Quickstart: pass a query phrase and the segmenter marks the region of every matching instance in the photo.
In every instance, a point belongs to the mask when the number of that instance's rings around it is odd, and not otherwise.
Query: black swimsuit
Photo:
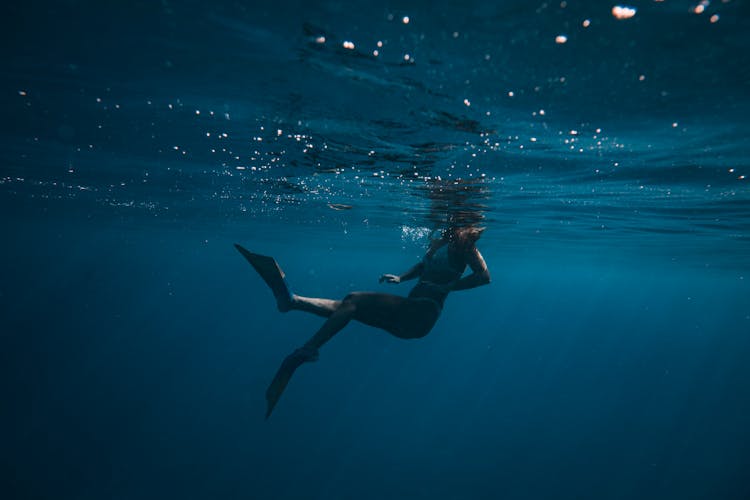
[[[445,244],[430,255],[426,256],[423,262],[424,268],[420,280],[407,296],[410,298],[425,298],[433,301],[442,309],[445,299],[449,292],[441,290],[429,283],[434,283],[440,285],[445,285],[459,279],[463,274],[466,268],[466,263],[462,261],[457,261],[452,257],[448,244]]]

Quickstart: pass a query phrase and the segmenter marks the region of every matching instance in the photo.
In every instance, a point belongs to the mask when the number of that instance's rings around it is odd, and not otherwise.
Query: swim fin
[[[253,253],[238,244],[234,244],[235,248],[242,254],[266,283],[273,293],[276,300],[279,311],[286,312],[290,310],[292,305],[292,295],[289,290],[285,279],[285,275],[275,260],[271,257]]]
[[[285,358],[266,392],[267,408],[265,419],[268,419],[295,371],[300,366],[306,362],[313,362],[318,360],[318,350],[307,347],[303,347],[296,350],[291,354]]]

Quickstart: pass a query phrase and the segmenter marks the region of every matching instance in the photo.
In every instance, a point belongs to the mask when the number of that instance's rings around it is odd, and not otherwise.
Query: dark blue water
[[[750,3],[740,0],[631,2],[635,16],[619,20],[612,15],[613,2],[300,2],[68,2],[20,3],[7,8],[0,22],[0,223],[0,364],[2,371],[0,482],[3,498],[495,499],[572,498],[739,499],[750,498],[750,183]],[[487,227],[479,245],[494,278],[490,286],[454,293],[430,336],[407,342],[354,322],[322,349],[319,363],[301,366],[268,422],[263,394],[281,360],[319,327],[322,319],[299,312],[279,314],[264,284],[231,245],[236,242],[279,260],[295,292],[339,299],[353,289],[408,293],[408,286],[378,285],[381,273],[402,273],[421,258],[432,231],[458,215]]]

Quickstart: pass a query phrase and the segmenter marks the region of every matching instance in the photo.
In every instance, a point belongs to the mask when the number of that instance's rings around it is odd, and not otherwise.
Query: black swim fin
[[[271,257],[253,253],[238,244],[234,244],[235,248],[242,254],[266,283],[273,293],[276,300],[279,311],[285,312],[291,310],[292,301],[292,297],[285,279],[285,275],[276,261]]]
[[[274,378],[266,391],[267,409],[265,418],[268,419],[295,371],[300,366],[304,363],[317,361],[318,357],[318,350],[307,347],[303,347],[296,350],[284,359]]]

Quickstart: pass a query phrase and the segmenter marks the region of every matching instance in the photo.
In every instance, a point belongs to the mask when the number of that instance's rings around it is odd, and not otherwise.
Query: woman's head
[[[455,245],[466,248],[470,248],[474,246],[480,237],[485,228],[476,226],[451,226],[444,231],[443,237]]]

